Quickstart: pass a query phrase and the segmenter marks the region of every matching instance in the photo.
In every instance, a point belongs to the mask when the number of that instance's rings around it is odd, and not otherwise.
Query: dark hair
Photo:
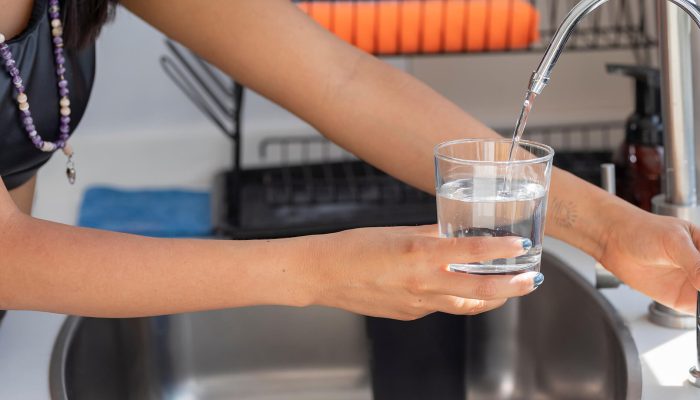
[[[102,26],[113,17],[115,7],[119,0],[65,0],[63,7],[65,21],[64,36],[67,48],[80,48],[93,44],[101,30]]]

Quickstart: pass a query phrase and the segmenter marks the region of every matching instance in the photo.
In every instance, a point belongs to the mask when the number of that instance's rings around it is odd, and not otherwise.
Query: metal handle
[[[597,289],[617,288],[621,285],[621,281],[601,264],[597,262],[595,266],[596,286]],[[616,195],[615,165],[610,163],[601,164],[601,185],[604,190],[611,194]]]

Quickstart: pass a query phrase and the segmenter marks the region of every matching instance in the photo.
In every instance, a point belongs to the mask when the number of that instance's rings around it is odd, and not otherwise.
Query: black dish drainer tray
[[[246,170],[238,174],[226,171],[217,177],[213,194],[215,230],[217,234],[235,239],[264,238],[275,238],[325,233],[366,226],[417,225],[436,223],[436,213],[434,197],[402,183],[361,161],[341,161],[288,167],[266,168]],[[237,195],[239,201],[231,202]]]

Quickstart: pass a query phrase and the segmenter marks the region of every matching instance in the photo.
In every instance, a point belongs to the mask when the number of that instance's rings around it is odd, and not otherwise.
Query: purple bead
[[[61,65],[65,63],[65,58],[63,56],[59,55],[57,56],[56,57],[56,64],[57,64]]]
[[[63,48],[57,47],[54,50],[54,54],[57,55],[62,55],[63,53]]]
[[[27,124],[25,125],[26,129],[26,130],[31,131],[36,131],[36,129],[35,125],[31,124]]]
[[[36,145],[42,141],[42,139],[37,135],[35,136],[31,136],[31,141]]]
[[[58,83],[59,88],[67,88],[68,84],[67,80],[60,80]]]
[[[24,84],[20,76],[16,75],[15,74],[12,80],[12,81],[16,86],[19,90],[19,86]]]
[[[60,88],[59,91],[60,96],[64,97],[68,95],[69,94],[69,90],[66,88]]]
[[[67,134],[69,133],[64,133],[66,134],[62,134],[59,136],[62,141],[66,142],[71,137]]]
[[[21,84],[16,86],[17,91],[20,92],[24,93],[25,92],[25,88],[24,85]]]
[[[36,130],[28,130],[28,135],[32,138],[39,136],[38,135],[38,134]]]
[[[15,67],[11,67],[9,73],[14,76],[18,76],[20,75],[20,71]]]
[[[31,117],[31,111],[28,109],[26,110],[21,111],[21,112],[25,118],[27,117]]]
[[[60,125],[59,131],[66,134],[70,132],[70,127],[66,125],[62,125],[61,127]]]
[[[32,117],[25,117],[23,120],[24,126],[33,125],[33,121],[34,122]]]
[[[49,14],[52,19],[55,19],[60,18],[60,14],[56,12],[50,12]]]
[[[60,37],[56,37],[53,39],[53,43],[57,46],[62,45],[63,43],[63,39]]]
[[[56,70],[57,75],[61,76],[65,74],[66,70],[64,67],[58,67]]]
[[[15,66],[15,60],[11,59],[5,61],[5,65],[7,68],[11,68],[11,67]]]
[[[61,116],[60,122],[67,125],[69,124],[71,120],[69,116]]]

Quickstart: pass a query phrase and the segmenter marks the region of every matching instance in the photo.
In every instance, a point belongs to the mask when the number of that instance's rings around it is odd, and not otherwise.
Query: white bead
[[[71,111],[70,107],[61,107],[60,110],[60,114],[63,116],[70,116],[71,112]]]
[[[62,148],[64,154],[68,157],[71,157],[74,153],[72,146],[68,143],[67,142],[64,146],[63,150]]]
[[[27,102],[22,102],[24,103],[19,103],[19,109],[22,111],[27,111],[29,108],[29,103]]]
[[[61,36],[63,34],[63,30],[62,27],[57,27],[52,29],[52,36],[57,37],[57,36]]]
[[[20,103],[26,103],[28,102],[28,98],[26,94],[24,93],[19,93],[17,97],[17,102]]]
[[[4,35],[0,33],[0,44],[3,44],[4,43],[6,39]]]
[[[70,100],[66,97],[62,97],[59,103],[61,107],[69,107],[70,105]]]
[[[51,22],[51,26],[54,28],[62,27],[60,26],[62,25],[60,19],[52,19]]]
[[[41,150],[44,152],[51,152],[55,150],[56,149],[56,145],[54,143],[50,142],[43,142]]]

